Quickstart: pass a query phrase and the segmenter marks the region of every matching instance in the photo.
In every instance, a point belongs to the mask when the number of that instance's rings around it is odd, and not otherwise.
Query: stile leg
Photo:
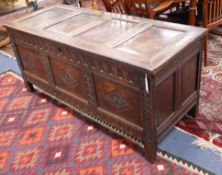
[[[27,81],[23,82],[25,83],[25,86],[29,92],[34,92],[34,88],[33,84]]]
[[[149,142],[147,142],[144,146],[144,156],[146,159],[147,160],[152,163],[155,163],[156,158],[157,154],[157,145],[153,143]]]
[[[190,110],[189,112],[188,110],[188,115],[193,117],[197,117],[196,116],[198,113],[198,105],[199,107],[198,103],[194,105]]]
[[[147,160],[152,163],[154,163],[156,159],[157,151],[157,137],[155,113],[155,109],[154,105],[155,103],[154,98],[155,90],[154,85],[154,81],[153,76],[150,80],[149,83],[148,82],[148,81],[145,74],[145,84],[143,100],[143,111],[144,117],[143,122],[143,137],[144,151],[144,155]],[[149,84],[149,87],[146,85]],[[149,93],[148,91],[149,89]]]

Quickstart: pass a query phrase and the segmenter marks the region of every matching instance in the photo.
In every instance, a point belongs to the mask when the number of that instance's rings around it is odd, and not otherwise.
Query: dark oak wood
[[[157,144],[178,121],[188,112],[195,117],[198,108],[201,67],[203,38],[206,30],[199,28],[151,20],[135,17],[101,12],[58,5],[21,18],[6,25],[26,87],[31,91],[34,91],[33,84],[48,94],[81,113],[89,120],[109,129],[143,148],[145,156],[149,161],[154,162],[156,157]]]

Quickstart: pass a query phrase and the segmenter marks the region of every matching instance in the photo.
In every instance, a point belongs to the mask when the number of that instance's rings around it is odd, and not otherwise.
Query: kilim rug
[[[202,69],[201,88],[200,95],[199,114],[194,118],[185,118],[176,126],[186,131],[204,139],[210,143],[214,144],[221,148],[222,148],[222,36],[213,35],[209,35],[209,57],[210,63],[208,67],[203,67]],[[212,148],[206,142],[202,142],[202,146],[208,148],[206,147]],[[211,148],[218,150],[222,157],[222,149]],[[201,142],[200,145],[201,147]]]
[[[211,174],[203,169],[165,152],[159,150],[156,163],[151,164],[145,160],[139,152],[123,142],[124,141],[109,133],[100,130],[78,118],[82,118],[80,114],[71,111],[59,103],[49,98],[37,91],[34,93],[29,93],[24,86],[23,82],[13,73],[8,72],[0,75],[0,174],[27,175],[34,175],[38,174],[51,175],[69,175],[73,174],[80,175],[106,175],[110,174],[115,175],[146,175],[154,174],[158,175],[163,174],[175,175],[192,174]]]
[[[213,35],[209,34],[209,57],[210,63],[208,67],[203,67],[202,70],[201,88],[200,97],[200,102],[199,113],[196,118],[192,118],[186,117],[176,126],[186,132],[196,136],[203,139],[203,140],[198,139],[197,145],[202,147],[208,148],[218,151],[222,155],[222,104],[222,44],[222,36],[218,35]],[[12,20],[31,12],[32,9],[27,9],[21,12],[0,18],[0,24],[4,23],[8,20]],[[59,0],[46,0],[46,2],[39,6],[46,7],[54,4],[59,2]],[[0,50],[5,52],[3,53],[8,53],[8,55],[14,57],[13,53],[10,46],[9,46]],[[83,7],[90,7],[90,0],[83,0]],[[100,9],[104,9],[104,7],[101,2],[102,1],[97,0],[99,10]],[[216,145],[216,148],[212,146],[212,145]]]

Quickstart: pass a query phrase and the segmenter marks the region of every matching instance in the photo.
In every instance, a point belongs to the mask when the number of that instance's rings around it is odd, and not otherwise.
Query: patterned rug
[[[187,132],[205,140],[206,142],[200,139],[198,140],[199,142],[195,145],[201,146],[201,148],[209,148],[218,151],[222,156],[222,110],[221,106],[222,102],[222,35],[217,35],[209,34],[209,54],[210,66],[202,68],[201,92],[199,112],[198,116],[194,119],[188,117],[183,119],[177,126],[179,128],[186,132]],[[5,21],[14,19],[24,15],[31,12],[32,9],[27,9],[24,11],[22,11],[18,14],[13,14],[0,18],[0,22],[2,25]],[[0,51],[2,51],[10,56],[15,57],[10,46],[1,49]],[[45,7],[49,6],[60,1],[57,0],[48,0],[40,6]],[[90,0],[83,0],[83,7],[90,7]],[[98,1],[98,5],[99,9],[105,9],[100,0]],[[216,149],[210,144],[217,145]],[[217,30],[221,31],[222,27]]]
[[[182,129],[186,131],[204,139],[210,143],[214,144],[221,148],[222,148],[222,106],[221,108],[222,102],[222,36],[214,35],[209,35],[209,57],[210,63],[208,67],[203,67],[202,70],[201,88],[200,95],[199,113],[195,119],[191,118],[184,118],[177,126]],[[211,145],[202,144],[203,148]],[[222,156],[222,149],[218,149],[218,150]]]
[[[158,152],[157,160],[155,164],[151,164],[145,160],[139,152],[126,144],[119,138],[110,133],[99,130],[92,125],[79,119],[81,115],[71,111],[59,103],[49,98],[37,91],[34,93],[28,93],[21,79],[17,76],[10,72],[0,75],[0,174],[18,174],[34,175],[38,174],[51,175],[69,175],[73,174],[84,175],[101,175],[105,174],[120,175],[171,174],[181,175],[184,174],[210,174],[209,172],[160,150]]]

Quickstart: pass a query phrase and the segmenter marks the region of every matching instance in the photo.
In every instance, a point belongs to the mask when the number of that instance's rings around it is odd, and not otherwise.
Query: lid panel
[[[118,19],[112,19],[92,29],[86,31],[86,32],[79,34],[81,35],[76,36],[76,38],[85,40],[97,43],[103,43],[111,40],[116,37],[121,36],[119,35],[123,34],[130,29],[134,27],[139,23],[137,22],[129,21]]]
[[[153,26],[151,27],[150,27],[146,30],[142,32],[130,39],[116,47],[116,48],[132,54],[141,55],[146,57],[149,58],[149,56],[152,56],[166,47],[176,40],[180,35],[184,33],[183,31],[180,31],[168,29]]]
[[[52,31],[55,32],[64,33],[64,34],[72,32],[74,30],[84,26],[85,25],[101,18],[98,16],[85,13],[81,13],[76,15],[75,15],[58,23],[52,25],[46,28],[46,30]]]
[[[44,38],[53,42],[60,43],[72,48],[76,48],[93,54],[100,55],[115,61],[140,68],[146,70],[151,71],[155,70],[160,66],[168,62],[173,57],[182,51],[185,47],[189,46],[194,42],[201,38],[206,33],[205,29],[154,20],[118,14],[106,13],[99,11],[62,5],[57,5],[53,7],[47,8],[11,22],[5,26],[10,30],[18,30],[18,34],[15,34],[16,37],[28,42],[29,42],[29,37],[39,36],[40,38]],[[39,44],[38,40],[33,39],[37,46]],[[28,35],[23,37],[23,33]],[[20,41],[18,38],[18,44]]]
[[[21,21],[20,22],[20,23],[31,26],[36,27],[38,27],[51,20],[53,20],[57,18],[59,18],[72,12],[72,10],[65,9],[63,8],[55,7],[53,8],[36,15],[25,19]]]

